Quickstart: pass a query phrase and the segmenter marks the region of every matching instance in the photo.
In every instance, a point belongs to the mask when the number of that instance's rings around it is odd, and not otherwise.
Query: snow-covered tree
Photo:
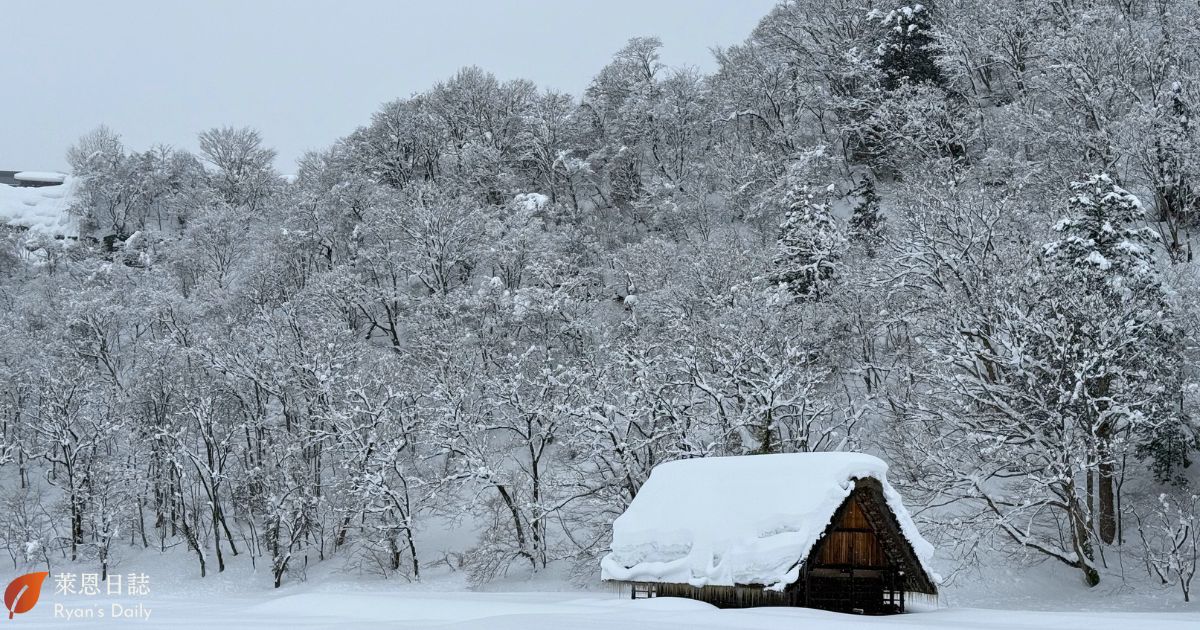
[[[771,276],[772,281],[785,286],[796,296],[817,300],[828,295],[835,282],[845,240],[828,204],[818,200],[817,194],[806,184],[798,184],[793,182],[787,191],[783,200],[785,212],[779,231]]]
[[[878,14],[883,36],[877,50],[879,66],[883,74],[882,86],[888,90],[894,90],[904,84],[930,83],[937,84],[941,82],[941,73],[936,61],[938,51],[929,10],[924,4],[915,3],[900,5],[884,14]]]
[[[873,255],[881,240],[886,229],[886,220],[880,209],[880,199],[876,191],[874,182],[868,177],[864,177],[856,187],[851,191],[852,195],[858,197],[858,201],[854,207],[849,222],[849,236],[851,240],[861,242],[869,255]]]
[[[1100,539],[1110,544],[1116,537],[1115,471],[1118,461],[1114,442],[1126,436],[1153,457],[1161,478],[1171,478],[1173,465],[1184,464],[1170,459],[1175,452],[1160,441],[1186,441],[1177,406],[1180,386],[1180,340],[1171,323],[1155,256],[1158,234],[1143,223],[1146,214],[1139,200],[1102,173],[1072,185],[1069,214],[1054,227],[1061,237],[1045,246],[1049,272],[1067,292],[1059,298],[1044,301],[1048,316],[1070,323],[1076,336],[1077,388],[1072,397],[1094,440]],[[1088,471],[1089,493],[1094,480]]]
[[[1155,508],[1151,509],[1145,518],[1138,516],[1138,532],[1144,547],[1143,552],[1146,565],[1164,585],[1175,584],[1180,588],[1185,602],[1190,601],[1192,582],[1200,566],[1200,495],[1195,494],[1176,496],[1160,494]]]
[[[237,207],[244,207],[253,212],[259,209],[262,202],[279,183],[274,168],[275,151],[264,146],[261,136],[256,130],[246,128],[221,127],[202,132],[199,136],[200,155],[216,170],[211,176],[212,186],[228,204]]]

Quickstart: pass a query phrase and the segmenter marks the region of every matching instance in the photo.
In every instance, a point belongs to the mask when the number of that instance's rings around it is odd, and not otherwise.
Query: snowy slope
[[[78,230],[68,212],[75,186],[74,178],[68,177],[62,185],[37,187],[16,187],[0,184],[0,225],[23,227],[35,231],[57,236],[75,236]]]
[[[805,453],[679,460],[657,466],[626,512],[614,522],[612,552],[602,560],[603,579],[689,583],[695,586],[746,584],[782,585],[798,578],[798,562],[806,557],[845,498],[852,492],[855,478],[873,478],[882,482],[886,499],[927,573],[937,581],[932,565],[933,548],[920,534],[897,494],[886,481],[887,464],[874,456],[856,453]]]

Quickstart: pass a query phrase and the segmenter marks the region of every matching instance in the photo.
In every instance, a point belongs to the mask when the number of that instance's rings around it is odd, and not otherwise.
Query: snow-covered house
[[[53,172],[29,171],[21,171],[14,174],[14,178],[21,187],[35,187],[58,186],[63,184],[67,176],[63,173]]]
[[[78,233],[78,228],[69,211],[75,195],[75,179],[65,176],[56,185],[29,186],[23,185],[13,186],[0,183],[0,228],[10,228],[35,232],[54,237],[75,237]],[[53,174],[34,173],[44,180]],[[17,173],[18,177],[27,173]]]
[[[0,170],[0,184],[19,187],[36,187],[55,186],[63,184],[67,176],[63,173],[53,172],[23,171],[10,171]]]
[[[602,561],[602,579],[631,584],[633,596],[675,596],[702,600],[721,607],[803,606],[851,612],[880,613],[904,611],[905,593],[935,594],[939,578],[930,566],[934,548],[922,538],[899,496],[886,479],[887,465],[877,457],[856,453],[802,453],[679,460],[657,466],[625,512],[614,521],[611,551]]]

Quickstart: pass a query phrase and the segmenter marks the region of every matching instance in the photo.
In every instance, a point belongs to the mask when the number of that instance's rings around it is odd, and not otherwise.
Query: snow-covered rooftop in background
[[[51,183],[62,183],[67,177],[65,174],[56,172],[23,171],[15,173],[14,178],[19,181]]]
[[[67,177],[61,186],[17,187],[0,184],[0,225],[23,227],[55,236],[75,236],[79,230],[68,212],[75,189],[73,178]]]
[[[752,584],[783,586],[799,578],[800,562],[807,558],[837,510],[854,488],[854,479],[873,478],[881,483],[887,503],[927,574],[936,582],[938,578],[931,568],[934,547],[921,537],[899,495],[886,481],[887,464],[874,456],[857,453],[801,453],[679,460],[657,466],[623,515],[614,520],[612,550],[601,562],[603,580],[686,583],[694,586]]]

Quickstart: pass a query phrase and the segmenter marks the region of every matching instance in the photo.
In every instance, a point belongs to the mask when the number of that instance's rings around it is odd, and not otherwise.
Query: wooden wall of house
[[[783,592],[767,590],[760,586],[713,586],[695,587],[685,584],[658,583],[652,586],[657,597],[680,597],[704,601],[720,608],[736,608],[770,606],[803,606],[803,593],[793,590]]]
[[[850,497],[842,511],[840,520],[835,524],[827,537],[821,543],[812,566],[827,567],[885,568],[890,565],[879,539],[855,497]]]

